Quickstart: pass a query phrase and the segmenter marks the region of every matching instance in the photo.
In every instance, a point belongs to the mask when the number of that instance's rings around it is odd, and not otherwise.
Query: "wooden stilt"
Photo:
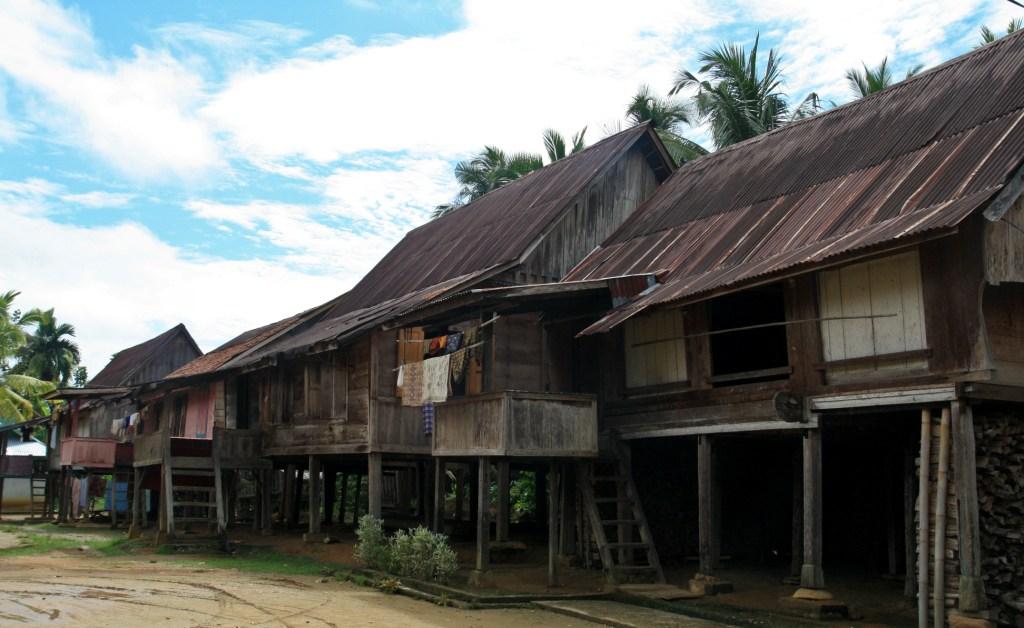
[[[215,443],[213,449],[213,467],[215,490],[216,518],[217,524],[217,536],[222,539],[226,538],[227,518],[225,492],[224,471],[221,465],[220,453],[220,449]]]
[[[799,579],[803,563],[803,491],[802,468],[802,451],[798,448],[794,453],[792,465],[792,499],[791,538],[791,553],[790,574],[792,578]]]
[[[548,587],[560,587],[558,564],[558,545],[560,537],[559,522],[559,496],[560,492],[558,467],[557,463],[552,462],[549,467],[547,492],[548,510]]]
[[[170,457],[166,456],[162,465],[163,473],[163,485],[164,493],[163,498],[165,510],[165,522],[166,538],[170,540],[175,538],[174,494],[173,481],[173,468],[170,467]]]
[[[374,452],[369,454],[368,465],[368,495],[369,501],[368,510],[370,515],[377,519],[382,519],[382,454]]]
[[[934,555],[933,620],[935,626],[945,626],[945,563],[946,529],[950,430],[951,412],[949,407],[944,407],[941,412],[936,491],[934,545]]]
[[[436,532],[442,532],[445,509],[446,493],[446,484],[447,476],[445,472],[445,461],[441,458],[434,458],[434,477],[433,488],[434,494],[432,506],[433,507],[432,520],[432,530]]]
[[[501,542],[508,541],[509,537],[510,495],[510,472],[508,460],[500,460],[496,463],[497,473],[497,493],[496,516],[496,541]]]
[[[289,526],[294,527],[298,526],[300,519],[301,507],[305,470],[299,466],[291,479],[294,484],[292,496],[291,508],[289,512]]]
[[[698,472],[698,525],[699,547],[699,573],[705,576],[711,576],[715,570],[715,559],[718,531],[714,515],[715,487],[712,459],[712,441],[708,435],[699,435],[697,460]]]
[[[356,474],[355,489],[353,505],[353,516],[352,523],[354,527],[357,526],[362,506],[362,489],[365,477],[363,474]]]
[[[904,588],[904,597],[913,598],[916,594],[915,555],[915,547],[916,531],[914,525],[914,513],[916,497],[916,478],[913,446],[906,444],[903,455],[903,499],[904,531],[904,563],[905,567]]]
[[[559,548],[559,556],[573,556],[576,552],[576,539],[574,523],[576,519],[575,474],[572,466],[564,464],[560,467],[559,526],[560,531]]]
[[[974,420],[971,406],[955,401],[952,406],[952,432],[953,464],[958,500],[958,531],[960,555],[960,582],[959,611],[974,612],[986,609],[987,601],[981,570],[981,535],[980,531]]]
[[[349,475],[343,471],[340,476],[341,489],[338,507],[338,522],[343,525],[346,523],[347,503],[348,493]]]
[[[801,572],[801,586],[805,588],[820,589],[825,587],[822,565],[822,491],[821,476],[822,468],[821,433],[819,429],[805,431],[803,442],[803,526],[804,530],[803,561]]]
[[[144,491],[143,487],[145,476],[147,469],[144,467],[134,469],[132,481],[134,482],[132,501],[132,510],[131,525],[129,531],[129,538],[136,538],[140,535],[145,523],[145,513],[143,505]]]
[[[475,565],[478,575],[486,571],[489,566],[489,520],[490,502],[489,479],[489,459],[481,456],[478,461],[477,486],[476,494],[477,498],[476,509],[476,558]]]
[[[456,473],[455,519],[458,521],[464,520],[464,504],[466,477],[466,467],[461,465],[456,468]]]
[[[266,469],[261,471],[260,501],[261,535],[270,535],[272,532],[272,518],[271,520],[273,479],[274,469]]]
[[[337,495],[336,472],[332,469],[325,467],[323,471],[323,523],[328,526],[332,525],[333,521],[336,497]]]
[[[928,628],[929,622],[928,594],[929,590],[928,551],[930,506],[931,415],[930,409],[922,409],[921,425],[919,484],[918,494],[919,498],[918,571],[918,628]]]
[[[308,520],[308,533],[307,540],[312,541],[319,541],[322,521],[321,502],[322,483],[321,476],[321,461],[319,456],[310,455],[309,458],[309,487]]]
[[[896,517],[896,501],[898,485],[891,481],[885,484],[884,490],[885,500],[887,567],[887,575],[892,578],[896,577],[898,568],[897,553],[897,545],[898,529]],[[890,478],[898,477],[902,466],[893,451],[888,456],[888,470]]]
[[[284,474],[284,482],[283,507],[281,515],[286,528],[294,525],[293,518],[293,513],[295,509],[295,502],[297,501],[295,477],[296,475],[296,465],[292,464],[287,464]]]
[[[480,467],[477,461],[470,464],[469,489],[469,501],[471,505],[469,512],[469,517],[471,522],[475,522],[478,511],[474,506],[479,503],[479,497],[478,493],[480,486]]]

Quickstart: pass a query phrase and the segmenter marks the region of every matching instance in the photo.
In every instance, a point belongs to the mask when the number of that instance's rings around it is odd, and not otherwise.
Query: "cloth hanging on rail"
[[[428,359],[423,362],[423,400],[439,403],[447,401],[450,369],[450,355],[442,355],[442,356]]]
[[[435,407],[433,402],[427,401],[422,405],[423,430],[425,435],[429,435],[433,434],[435,414]]]
[[[464,333],[460,331],[453,334],[448,334],[445,349],[445,353],[452,354],[460,350],[464,346],[463,343]]]
[[[444,354],[445,352],[448,336],[439,336],[430,339],[428,347],[428,356],[433,357]]]
[[[402,381],[401,385],[402,391],[402,406],[418,406],[422,405],[424,398],[424,362],[415,362],[401,366],[398,374]]]
[[[465,376],[468,352],[467,350],[463,349],[451,354],[450,357],[450,370],[453,383],[458,384],[462,382]]]

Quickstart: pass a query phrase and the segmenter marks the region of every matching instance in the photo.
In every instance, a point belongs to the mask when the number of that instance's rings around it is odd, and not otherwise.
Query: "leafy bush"
[[[445,535],[433,532],[421,526],[410,530],[398,530],[390,539],[385,536],[380,521],[367,514],[360,519],[357,535],[359,539],[356,549],[356,556],[369,567],[395,574],[425,580],[432,580],[444,583],[458,570],[457,554],[451,548]]]
[[[369,568],[382,570],[389,570],[390,557],[387,538],[384,532],[381,521],[368,514],[360,518],[358,527],[356,532],[358,540],[355,550],[355,556]]]

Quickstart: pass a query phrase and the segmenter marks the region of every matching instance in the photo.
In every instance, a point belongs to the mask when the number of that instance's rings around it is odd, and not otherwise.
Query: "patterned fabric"
[[[462,382],[465,376],[468,352],[463,349],[450,355],[450,368],[452,381],[457,384]]]
[[[422,406],[422,413],[424,434],[428,435],[433,434],[435,413],[435,407],[433,402],[427,401]]]
[[[424,362],[417,362],[403,365],[400,371],[402,379],[402,406],[421,406],[424,400]]]
[[[430,339],[428,351],[428,355],[432,357],[443,354],[445,351],[448,336],[438,336]]]
[[[451,354],[460,350],[463,345],[463,332],[457,332],[456,334],[448,334],[445,349],[445,353]]]
[[[440,403],[447,401],[450,370],[450,355],[444,355],[439,357],[427,359],[423,363],[423,401],[427,401]]]

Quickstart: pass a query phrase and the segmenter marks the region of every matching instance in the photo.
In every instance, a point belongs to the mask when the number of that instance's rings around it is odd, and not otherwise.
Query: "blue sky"
[[[626,101],[641,83],[665,92],[677,67],[695,68],[698,51],[723,40],[750,45],[756,33],[784,54],[785,90],[797,100],[812,90],[839,104],[850,99],[842,74],[851,66],[888,56],[899,74],[919,62],[929,66],[972,49],[981,25],[1000,27],[1023,12],[1004,0],[918,0],[865,2],[660,0],[627,3],[538,1],[392,2],[377,0],[291,3],[195,0],[166,3],[114,0],[65,4],[32,0],[0,0],[0,216],[0,290],[21,289],[20,306],[55,306],[59,318],[75,323],[87,366],[94,374],[114,352],[184,321],[205,350],[238,333],[317,304],[346,290],[409,229],[425,221],[432,207],[453,197],[452,164],[489,142],[511,150],[541,151],[540,134],[548,126],[570,134],[586,125],[591,143],[619,127]],[[690,135],[707,143],[699,127]]]

